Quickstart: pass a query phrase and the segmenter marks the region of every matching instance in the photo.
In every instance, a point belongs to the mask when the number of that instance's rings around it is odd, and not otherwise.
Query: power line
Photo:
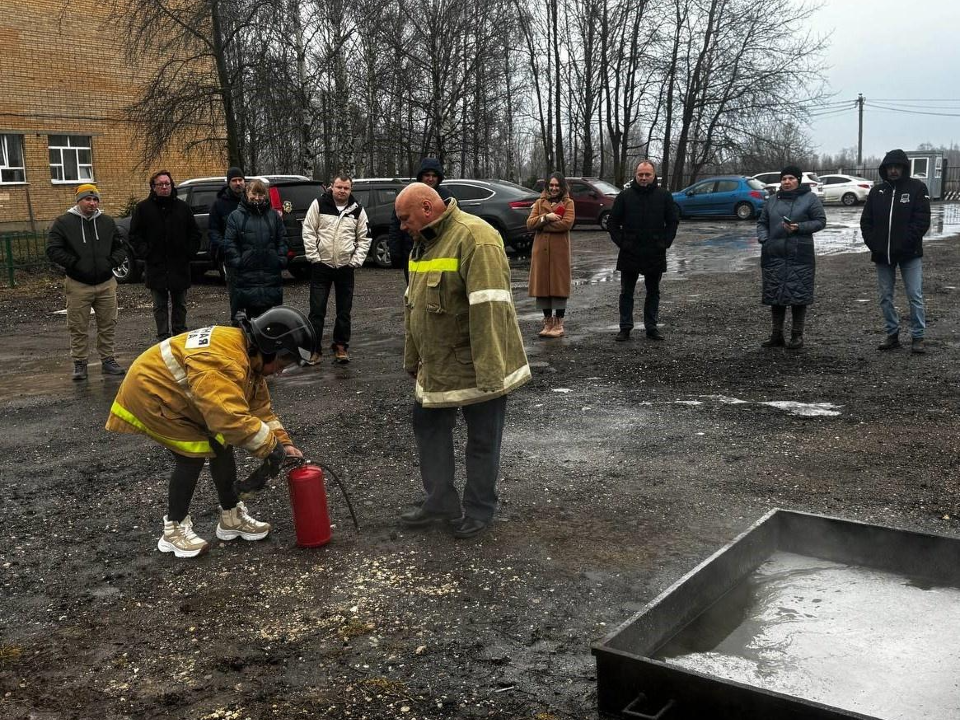
[[[877,98],[872,99],[879,102],[909,103],[916,102],[955,102],[960,103],[960,99],[931,98],[923,99],[899,99]]]
[[[866,102],[867,107],[884,111],[901,113],[905,114],[914,115],[939,116],[944,117],[960,117],[960,113],[948,113],[919,110],[913,110],[882,105],[879,105],[872,102]]]

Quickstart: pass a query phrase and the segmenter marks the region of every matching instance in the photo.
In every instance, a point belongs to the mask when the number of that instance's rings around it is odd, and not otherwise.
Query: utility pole
[[[858,126],[858,139],[857,172],[862,174],[862,159],[863,137],[863,120],[864,98],[861,92],[857,100],[859,121]]]

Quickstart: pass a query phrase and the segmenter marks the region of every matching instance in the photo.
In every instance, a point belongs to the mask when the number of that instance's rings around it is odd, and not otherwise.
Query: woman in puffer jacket
[[[782,170],[780,190],[766,201],[757,224],[758,240],[761,244],[762,303],[771,306],[772,330],[770,338],[762,343],[762,347],[785,347],[789,350],[799,350],[802,346],[807,306],[814,302],[815,259],[813,235],[826,226],[826,216],[822,204],[808,185],[801,185],[802,173],[798,166],[789,165]],[[786,343],[783,331],[787,306],[792,310],[791,339]]]
[[[236,311],[243,311],[248,318],[256,317],[271,308],[281,305],[283,300],[282,272],[288,261],[285,229],[280,215],[271,208],[266,185],[262,181],[253,180],[246,187],[245,196],[237,208],[228,216],[222,247],[225,262],[233,271]],[[236,325],[236,317],[230,319]]]

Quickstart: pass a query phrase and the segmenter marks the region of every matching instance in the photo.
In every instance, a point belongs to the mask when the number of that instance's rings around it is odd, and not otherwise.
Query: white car
[[[763,184],[770,194],[776,193],[780,187],[780,172],[767,172],[754,175],[753,178],[759,181]],[[808,172],[803,172],[802,184],[810,185],[812,191],[822,200],[824,199],[824,192],[823,185],[820,178],[814,173]]]
[[[824,189],[824,202],[839,202],[846,206],[851,206],[864,202],[873,184],[871,180],[860,177],[838,174],[820,176]]]

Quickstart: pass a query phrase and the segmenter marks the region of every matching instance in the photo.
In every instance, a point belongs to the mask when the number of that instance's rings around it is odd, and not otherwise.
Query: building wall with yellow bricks
[[[103,211],[116,216],[131,198],[142,199],[149,193],[148,178],[158,168],[170,169],[176,182],[193,177],[225,174],[226,156],[219,149],[187,156],[179,146],[170,146],[162,157],[142,166],[142,127],[124,120],[122,109],[134,100],[150,69],[150,57],[144,58],[139,67],[128,61],[118,29],[110,22],[111,3],[100,0],[20,0],[0,14],[0,135],[21,136],[25,182],[0,182],[0,230],[43,229],[73,205],[76,186],[86,181],[52,182],[47,138],[52,134],[90,137],[93,180],[101,192]]]

